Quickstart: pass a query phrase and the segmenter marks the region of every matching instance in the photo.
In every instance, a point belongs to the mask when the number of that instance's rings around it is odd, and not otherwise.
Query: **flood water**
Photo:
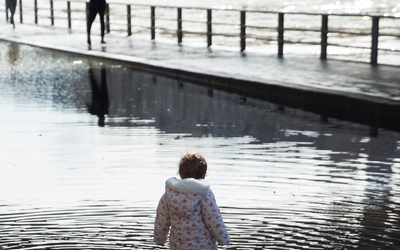
[[[152,74],[114,62],[98,60],[0,41],[0,107],[2,112],[0,120],[0,246],[6,249],[153,249],[152,232],[156,206],[164,190],[164,183],[167,178],[177,175],[177,165],[182,153],[197,151],[204,155],[209,164],[208,178],[233,242],[222,249],[400,249],[400,134],[380,129],[377,137],[371,137],[367,126],[333,119],[323,122],[318,115],[291,108],[282,109],[271,103],[212,89],[157,74]]]

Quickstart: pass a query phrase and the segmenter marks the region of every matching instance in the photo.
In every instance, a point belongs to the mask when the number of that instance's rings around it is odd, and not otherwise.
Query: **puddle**
[[[82,57],[9,43],[0,42],[0,107],[2,111],[0,130],[0,150],[2,170],[0,177],[0,245],[5,249],[154,249],[152,234],[155,208],[164,190],[164,182],[168,177],[177,176],[177,165],[182,153],[196,151],[204,155],[210,168],[207,177],[215,194],[233,243],[221,249],[396,249],[399,245],[400,203],[399,185],[400,173],[400,134],[380,129],[377,137],[371,137],[369,127],[333,119],[322,119],[317,115],[299,110],[279,107],[270,103],[204,87],[113,63],[90,60]]]

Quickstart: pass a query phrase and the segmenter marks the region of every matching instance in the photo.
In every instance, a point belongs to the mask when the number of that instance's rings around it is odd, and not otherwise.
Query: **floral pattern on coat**
[[[165,244],[169,232],[170,242],[170,249],[217,249],[217,243],[221,245],[229,244],[230,238],[222,218],[213,193],[209,187],[209,183],[204,180],[187,179],[179,180],[175,178],[169,178],[166,183],[166,190],[164,194],[161,198],[157,208],[154,231],[154,239],[157,244],[161,245]]]

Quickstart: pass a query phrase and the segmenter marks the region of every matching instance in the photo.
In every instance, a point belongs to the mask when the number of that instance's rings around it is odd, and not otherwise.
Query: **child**
[[[203,249],[212,250],[217,249],[216,241],[221,245],[229,244],[230,238],[223,221],[213,193],[208,182],[204,180],[207,169],[207,164],[203,156],[197,153],[187,153],[181,158],[179,166],[179,172],[181,179],[174,178],[169,178],[166,182],[166,189],[158,204],[154,230],[154,239],[157,244],[163,245],[166,241],[170,230],[170,249]]]

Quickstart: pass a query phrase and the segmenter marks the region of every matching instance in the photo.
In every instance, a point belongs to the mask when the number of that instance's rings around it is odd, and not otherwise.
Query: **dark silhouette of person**
[[[101,30],[101,43],[105,43],[104,38],[105,29],[104,16],[106,9],[107,4],[105,0],[90,0],[89,5],[89,11],[87,25],[87,42],[90,46],[91,45],[91,41],[90,37],[91,27],[95,18],[98,12],[100,18]]]
[[[13,24],[13,28],[15,28],[14,16],[17,4],[17,0],[6,0],[6,13],[7,15],[7,11],[10,10],[10,23]]]
[[[102,127],[104,126],[105,119],[105,115],[108,114],[109,102],[108,97],[108,93],[106,79],[106,70],[103,65],[101,68],[100,85],[98,83],[94,75],[93,70],[91,67],[89,70],[89,76],[91,85],[92,95],[92,105],[88,107],[88,111],[93,115],[97,115],[99,119],[98,121],[98,125]]]

